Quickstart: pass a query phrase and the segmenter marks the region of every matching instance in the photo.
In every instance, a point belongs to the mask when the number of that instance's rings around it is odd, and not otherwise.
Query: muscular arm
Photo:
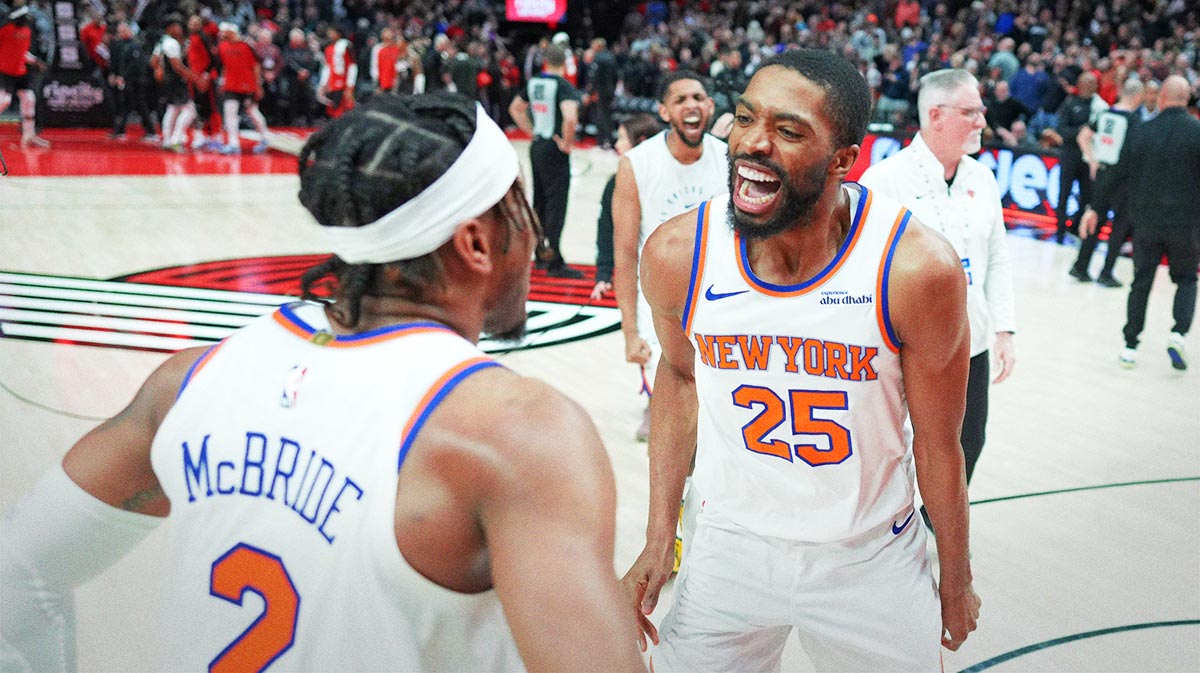
[[[637,322],[638,274],[638,245],[640,234],[641,210],[638,191],[632,166],[628,158],[622,158],[618,165],[612,203],[614,264],[613,277],[614,293],[620,310],[622,331],[625,340],[627,360],[644,365],[650,355],[648,347],[640,337]]]
[[[963,452],[959,438],[964,411],[969,358],[969,329],[967,320],[965,279],[957,256],[945,240],[913,221],[900,241],[893,263],[889,289],[890,317],[901,343],[900,357],[905,391],[913,428],[913,449],[918,485],[935,531],[940,565],[939,589],[944,627],[951,634],[942,641],[950,649],[957,649],[975,627],[979,602],[973,591],[968,538],[968,504]]]
[[[562,140],[561,146],[569,150],[574,145],[579,115],[579,102],[575,100],[563,100],[559,105],[562,116],[562,125],[560,133],[560,137]]]
[[[667,221],[651,236],[644,248],[641,269],[646,298],[651,307],[656,332],[662,347],[662,356],[657,372],[651,404],[650,465],[650,505],[645,548],[624,579],[626,588],[637,604],[642,631],[657,642],[657,631],[646,617],[654,610],[662,586],[669,577],[673,566],[673,542],[683,490],[696,443],[697,399],[694,375],[694,351],[681,325],[689,280],[694,244],[696,211],[690,211]]]
[[[205,348],[193,348],[176,353],[150,375],[129,405],[115,416],[94,429],[78,441],[64,457],[63,466],[68,476],[83,489],[99,500],[112,506],[154,516],[166,516],[170,508],[150,464],[150,447],[161,421],[173,404],[182,382],[193,363],[205,352]]]
[[[522,657],[529,671],[564,671],[585,668],[608,671],[645,671],[631,638],[632,618],[621,606],[623,598],[613,570],[613,547],[615,531],[615,485],[608,458],[594,425],[580,407],[538,381],[523,380],[512,387],[496,450],[501,460],[490,483],[483,484],[479,516],[489,550],[493,581]]]
[[[528,114],[529,105],[527,101],[518,94],[512,100],[509,107],[509,113],[513,120],[522,131],[531,135],[533,134],[533,126]]]
[[[125,409],[87,434],[72,447],[61,465],[50,469],[24,498],[0,519],[0,593],[0,655],[7,661],[25,662],[33,671],[76,671],[74,632],[73,589],[111,565],[135,547],[157,524],[161,518],[170,508],[150,465],[150,448],[155,432],[173,401],[184,374],[202,351],[195,349],[176,355],[154,372]]]

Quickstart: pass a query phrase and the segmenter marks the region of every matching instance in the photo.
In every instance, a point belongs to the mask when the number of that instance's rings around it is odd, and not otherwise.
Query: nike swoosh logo
[[[904,520],[904,522],[897,526],[895,523],[893,523],[892,530],[893,535],[897,535],[901,533],[912,519],[915,514],[915,508],[914,511],[910,513],[909,517]]]
[[[713,293],[713,285],[710,286],[705,293],[705,298],[710,301],[713,301],[742,294],[748,292],[748,290],[737,291],[725,293]]]

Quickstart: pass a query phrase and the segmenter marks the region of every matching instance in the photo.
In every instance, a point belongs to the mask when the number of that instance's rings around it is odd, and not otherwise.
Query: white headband
[[[448,170],[431,185],[413,198],[374,222],[358,227],[321,226],[330,251],[349,264],[380,263],[411,259],[430,253],[451,239],[460,224],[484,213],[502,200],[519,175],[518,157],[506,135],[477,102],[476,111],[476,128],[470,142]]]

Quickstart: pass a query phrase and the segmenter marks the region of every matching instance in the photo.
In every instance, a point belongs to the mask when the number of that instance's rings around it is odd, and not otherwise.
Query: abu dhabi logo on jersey
[[[214,344],[249,322],[297,299],[301,273],[328,258],[323,254],[224,260],[136,273],[105,280],[0,271],[0,337],[165,352]],[[611,296],[591,301],[592,280],[552,279],[535,270],[527,303],[528,333],[521,342],[499,342],[483,337],[479,348],[492,354],[568,343],[619,330],[621,317]]]
[[[821,291],[822,298],[819,303],[823,305],[840,305],[863,304],[873,303],[873,295],[869,293],[858,295],[851,295],[849,292],[840,290]]]

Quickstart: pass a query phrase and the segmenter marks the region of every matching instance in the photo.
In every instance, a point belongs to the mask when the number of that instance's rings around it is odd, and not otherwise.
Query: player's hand
[[[1079,232],[1081,239],[1086,239],[1095,234],[1098,222],[1098,214],[1090,207],[1085,210],[1080,219]]]
[[[589,296],[593,300],[597,300],[601,299],[603,294],[612,291],[612,283],[605,281],[597,281]]]
[[[1089,171],[1091,180],[1095,181],[1098,171],[1099,165],[1098,161],[1093,160],[1089,162]]]
[[[568,142],[558,135],[554,135],[553,140],[560,151],[564,154],[569,154],[572,149],[572,144]]]
[[[1015,349],[1012,332],[998,332],[993,347],[997,365],[999,372],[992,382],[995,384],[1001,383],[1009,377],[1015,366]]]
[[[662,587],[670,577],[674,566],[674,552],[673,539],[660,550],[654,549],[648,544],[622,580],[622,585],[635,610],[637,622],[639,626],[638,641],[642,652],[647,651],[647,635],[656,646],[659,642],[657,629],[649,618],[657,604]]]
[[[641,337],[636,336],[631,338],[626,338],[626,361],[634,364],[645,365],[649,362],[652,352],[649,343]]]
[[[972,584],[968,581],[965,586],[957,590],[943,583],[939,588],[943,628],[942,645],[952,651],[956,651],[976,627],[982,601],[974,591]]]

